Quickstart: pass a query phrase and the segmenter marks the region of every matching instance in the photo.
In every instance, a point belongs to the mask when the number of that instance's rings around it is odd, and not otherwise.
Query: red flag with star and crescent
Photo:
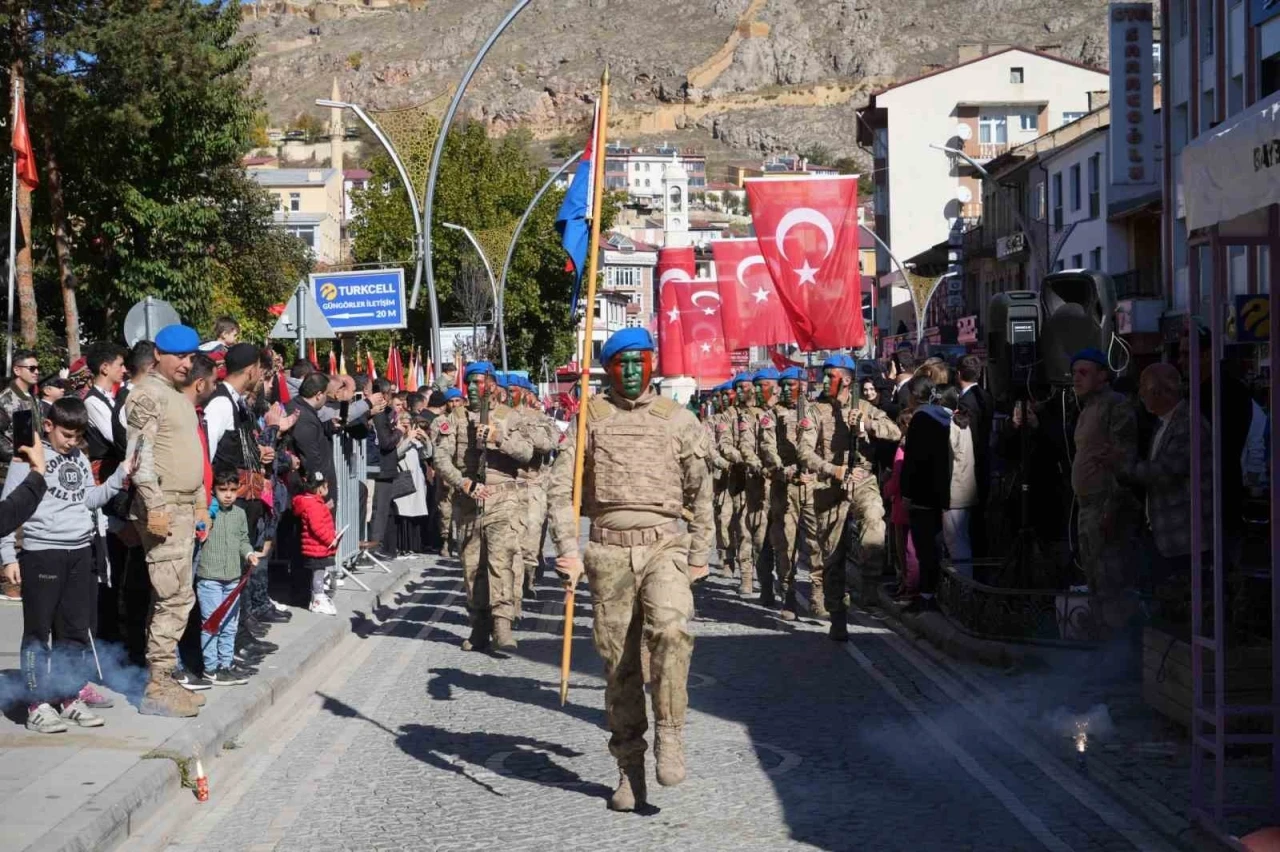
[[[712,240],[711,246],[723,309],[723,325],[728,348],[732,350],[796,342],[797,336],[790,319],[778,296],[774,283],[756,238],[730,240]]]
[[[796,342],[803,350],[858,348],[866,343],[862,308],[857,215],[857,175],[816,178],[767,178],[746,180],[746,189],[759,247],[774,282],[777,294],[796,330]]]
[[[695,279],[691,281],[670,282],[675,289],[680,314],[684,344],[684,374],[698,379],[703,383],[724,381],[733,375],[728,343],[725,336],[721,299],[716,281],[709,279]]]
[[[660,314],[658,318],[659,374],[665,376],[686,375],[685,364],[685,343],[679,305],[676,293],[677,283],[691,281],[696,273],[694,248],[664,248],[659,250],[657,268],[659,279],[659,302]]]

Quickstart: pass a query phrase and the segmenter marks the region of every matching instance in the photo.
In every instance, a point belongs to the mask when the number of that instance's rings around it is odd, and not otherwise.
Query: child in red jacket
[[[301,526],[301,548],[304,568],[312,572],[311,587],[312,597],[309,609],[314,613],[325,615],[337,615],[336,609],[325,590],[326,575],[333,570],[338,541],[334,520],[327,505],[328,485],[321,471],[311,471],[304,479],[304,492],[295,496],[292,501],[292,509]]]

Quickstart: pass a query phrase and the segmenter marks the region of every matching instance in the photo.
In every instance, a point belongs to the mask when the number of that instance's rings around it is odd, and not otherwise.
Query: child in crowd
[[[304,570],[311,570],[311,612],[326,615],[336,615],[337,611],[326,591],[326,577],[334,568],[338,539],[333,518],[327,505],[328,485],[322,471],[310,471],[303,478],[303,491],[294,497],[291,506],[301,528],[301,548]]]
[[[125,460],[105,483],[96,486],[87,456],[79,448],[90,418],[82,400],[69,396],[51,403],[43,426],[46,458],[46,491],[34,514],[23,524],[22,553],[18,556],[14,532],[0,539],[0,557],[7,580],[23,583],[23,635],[20,648],[21,666],[29,696],[27,729],[41,733],[65,733],[70,723],[82,727],[101,727],[105,720],[91,711],[84,697],[99,695],[87,684],[93,667],[89,633],[98,602],[93,539],[97,524],[94,513],[118,493],[132,469],[132,460]],[[10,464],[3,491],[4,497],[16,490],[28,476],[29,464],[16,459]],[[94,697],[93,704],[103,707],[109,703]]]
[[[257,566],[259,558],[250,541],[246,512],[235,504],[239,483],[238,473],[233,469],[219,469],[214,478],[215,499],[211,505],[212,528],[200,549],[196,575],[196,590],[202,621],[206,621],[237,587],[246,563],[251,569]],[[212,634],[202,630],[201,637],[205,676],[215,685],[241,685],[247,683],[248,675],[234,660],[234,648],[240,610],[239,595],[226,612],[216,631]]]

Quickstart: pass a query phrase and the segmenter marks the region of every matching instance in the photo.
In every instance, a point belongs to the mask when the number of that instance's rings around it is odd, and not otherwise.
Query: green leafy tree
[[[824,145],[819,143],[815,143],[801,152],[801,156],[807,160],[811,165],[825,166],[829,166],[833,164],[834,157],[831,149]]]

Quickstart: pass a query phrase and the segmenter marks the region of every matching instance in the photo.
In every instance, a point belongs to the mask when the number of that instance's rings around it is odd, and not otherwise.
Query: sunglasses
[[[38,364],[25,364],[21,365],[15,365],[15,369],[29,370],[33,372],[39,372],[40,368]]]

